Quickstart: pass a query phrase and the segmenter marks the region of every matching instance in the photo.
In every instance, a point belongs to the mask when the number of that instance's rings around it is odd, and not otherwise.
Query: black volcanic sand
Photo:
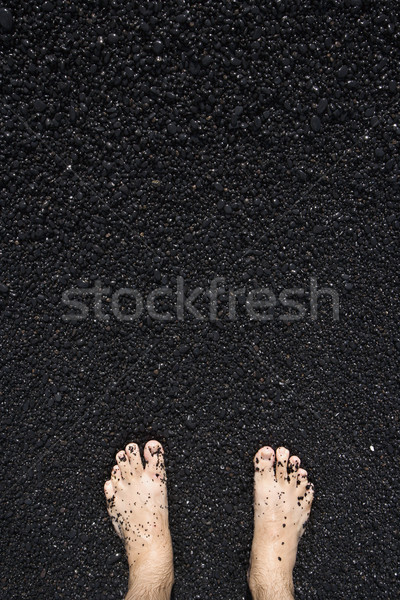
[[[342,1],[219,2],[9,1],[0,10],[0,36],[2,59],[1,166],[4,189],[1,195],[2,250],[0,279],[2,406],[1,598],[14,599],[122,599],[127,581],[127,565],[106,513],[102,487],[114,463],[114,454],[129,441],[161,440],[167,452],[171,522],[176,564],[175,599],[247,599],[245,575],[252,533],[252,456],[261,445],[284,445],[300,456],[317,490],[311,520],[300,546],[295,576],[297,599],[378,599],[395,598],[398,472],[398,382],[400,336],[397,328],[399,271],[399,7],[396,2]],[[122,287],[136,288],[144,296],[161,285],[175,291],[180,276],[189,292],[217,277],[225,278],[225,288],[242,289],[236,321],[227,317],[227,294],[219,296],[217,321],[195,319],[187,310],[182,320],[158,321],[145,311],[136,321],[118,321],[110,312],[110,295]],[[285,288],[304,288],[305,318],[287,323],[279,317],[287,310],[277,305],[269,321],[251,320],[245,309],[245,293],[266,286],[277,295]],[[65,322],[62,315],[76,313],[62,303],[62,294],[71,288],[90,289],[96,280],[112,290],[102,303],[108,322],[95,317],[92,297],[87,296],[88,318]],[[317,320],[310,319],[310,278],[340,294],[340,319],[334,320],[329,296],[320,299]],[[157,302],[158,311],[174,310],[172,295]],[[134,301],[121,297],[125,316],[134,309]],[[207,297],[196,300],[197,309],[207,316]]]

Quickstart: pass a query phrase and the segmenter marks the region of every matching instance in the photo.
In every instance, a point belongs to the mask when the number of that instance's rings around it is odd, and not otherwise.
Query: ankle
[[[263,569],[262,573],[254,569],[249,572],[248,583],[253,600],[294,600],[294,588],[291,574],[289,574],[275,570],[269,572]]]
[[[170,596],[174,581],[173,568],[169,569],[152,571],[151,567],[145,571],[130,568],[127,600],[158,600],[168,600]]]
[[[128,556],[129,566],[129,585],[126,600],[169,600],[174,582],[174,573],[172,557],[165,555],[160,561],[160,551],[155,556],[151,551],[142,556],[137,561],[131,562],[129,554]]]
[[[146,583],[135,580],[130,582],[128,592],[124,600],[170,600],[173,582],[162,584],[156,584]]]
[[[260,585],[256,584],[254,588],[249,584],[251,594],[253,600],[294,600],[294,590],[282,584],[278,581],[276,585],[269,581],[267,585]]]

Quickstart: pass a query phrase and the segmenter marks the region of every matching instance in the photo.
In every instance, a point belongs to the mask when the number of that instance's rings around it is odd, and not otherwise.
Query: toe
[[[254,464],[255,472],[263,476],[269,476],[274,477],[274,472],[275,454],[273,449],[269,446],[265,446],[260,449],[256,454],[254,458]]]
[[[131,470],[133,473],[140,474],[143,472],[143,466],[138,445],[132,442],[126,446],[125,451],[129,459]]]
[[[116,457],[116,461],[119,467],[121,473],[121,477],[124,479],[128,478],[130,473],[130,465],[129,460],[127,454],[123,451],[121,451],[117,453]]]
[[[313,484],[308,481],[307,475],[300,477],[300,481],[296,489],[297,496],[297,500],[300,506],[302,506],[304,510],[308,513],[310,512],[313,499],[314,495],[314,488]]]
[[[306,486],[308,483],[307,472],[305,469],[299,468],[297,472],[297,486]]]
[[[120,469],[118,465],[115,465],[112,470],[111,475],[111,480],[115,489],[121,481],[121,473]]]
[[[276,457],[276,477],[278,481],[284,481],[287,477],[287,467],[289,455],[289,450],[283,447],[277,448]]]
[[[300,467],[300,458],[296,456],[291,456],[288,462],[287,473],[288,471],[288,481],[295,486],[297,482],[297,474]]]
[[[304,493],[304,500],[306,503],[308,511],[309,510],[311,510],[311,506],[313,501],[314,495],[314,484],[310,483],[306,485],[306,490]]]
[[[113,498],[114,494],[114,488],[113,484],[111,480],[107,480],[104,485],[104,489],[105,495],[107,500],[111,500]]]
[[[152,440],[147,443],[144,450],[144,456],[146,463],[146,471],[150,473],[152,477],[156,477],[161,478],[165,480],[164,452],[162,445],[158,441]]]

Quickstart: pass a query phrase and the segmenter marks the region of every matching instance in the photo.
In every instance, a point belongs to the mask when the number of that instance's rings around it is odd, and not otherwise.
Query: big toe
[[[166,478],[164,460],[164,451],[162,446],[159,442],[155,440],[150,440],[146,445],[144,451],[144,456],[146,463],[146,472],[150,474],[152,478],[159,478],[164,482]]]
[[[274,472],[275,454],[273,449],[269,446],[265,446],[258,450],[254,458],[254,464],[256,476],[260,476],[263,478],[274,478]]]

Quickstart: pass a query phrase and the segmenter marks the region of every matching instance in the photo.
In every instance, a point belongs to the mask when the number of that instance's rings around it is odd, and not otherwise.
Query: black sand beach
[[[261,445],[284,445],[300,457],[317,489],[310,523],[300,544],[295,579],[298,600],[381,600],[396,596],[398,519],[399,277],[399,5],[389,1],[165,2],[7,1],[0,10],[0,40],[2,71],[1,134],[1,269],[0,273],[1,365],[1,597],[5,599],[103,600],[123,598],[128,574],[122,547],[108,519],[102,490],[117,451],[129,442],[159,439],[165,446],[169,479],[170,519],[175,551],[175,600],[247,599],[246,572],[252,533],[252,456]],[[251,307],[252,291],[268,288],[269,310]],[[302,306],[284,307],[285,294]]]

